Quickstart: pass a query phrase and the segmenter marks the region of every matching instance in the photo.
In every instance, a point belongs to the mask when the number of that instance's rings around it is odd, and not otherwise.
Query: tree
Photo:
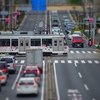
[[[82,0],[70,0],[70,4],[82,4]]]

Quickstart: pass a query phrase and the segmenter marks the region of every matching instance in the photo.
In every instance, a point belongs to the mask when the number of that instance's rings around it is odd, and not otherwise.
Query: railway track
[[[46,57],[45,62],[46,60],[45,67],[45,77],[44,88],[45,86],[44,91],[44,99],[42,100],[57,100],[56,91],[55,85],[54,74],[53,65],[51,61],[50,63],[51,57]]]

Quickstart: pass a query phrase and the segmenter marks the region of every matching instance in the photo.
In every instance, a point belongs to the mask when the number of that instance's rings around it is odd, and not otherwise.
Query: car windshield
[[[29,83],[27,84],[32,83],[33,83],[33,80],[31,79],[24,78],[26,79],[20,79],[19,82],[20,84]]]
[[[0,63],[0,68],[4,68],[5,66],[5,64],[4,63]]]
[[[80,37],[74,37],[74,40],[82,40],[82,38]]]
[[[6,61],[8,63],[13,63],[13,62],[12,58],[1,58],[1,61]]]
[[[31,73],[27,73],[22,75],[24,77],[36,77],[38,75]]]

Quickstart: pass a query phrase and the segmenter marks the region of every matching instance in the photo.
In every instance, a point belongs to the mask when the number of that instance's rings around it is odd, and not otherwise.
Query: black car
[[[0,61],[0,70],[2,70],[7,76],[8,78],[9,76],[8,66],[6,61]]]

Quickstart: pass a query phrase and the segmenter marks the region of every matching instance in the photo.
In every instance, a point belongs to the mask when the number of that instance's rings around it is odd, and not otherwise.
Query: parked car
[[[18,81],[16,85],[16,96],[19,96],[21,94],[36,94],[34,95],[38,96],[39,90],[38,84],[36,83],[35,78],[31,78],[27,77],[29,78],[23,77],[21,77]]]
[[[9,76],[8,66],[6,61],[0,61],[0,70],[2,70],[7,76],[8,78]]]
[[[4,85],[6,85],[7,81],[7,76],[1,69],[0,72],[0,83]]]
[[[1,57],[0,61],[6,61],[7,63],[9,72],[11,72],[15,73],[16,72],[15,61],[16,60],[14,56],[5,56]]]

